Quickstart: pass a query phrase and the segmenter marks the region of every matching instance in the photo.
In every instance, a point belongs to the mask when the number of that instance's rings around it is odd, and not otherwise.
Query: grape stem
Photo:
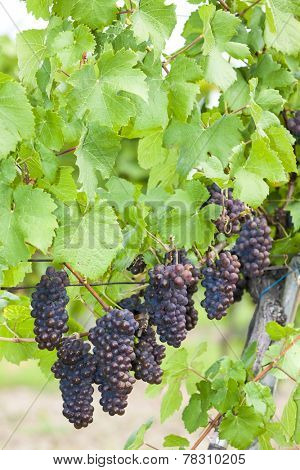
[[[230,9],[224,0],[218,0],[220,4],[224,9],[224,10],[229,11],[230,11]]]
[[[36,343],[36,342],[35,338],[30,338],[12,337],[13,338],[5,337],[0,337],[0,342],[22,343]],[[88,336],[89,332],[82,332],[80,333],[76,333],[80,338]],[[72,335],[66,336],[67,337],[71,337],[75,335],[73,333]]]
[[[294,193],[296,181],[297,179],[297,175],[296,173],[292,173],[289,182],[288,187],[288,191],[286,199],[282,207],[282,209],[284,209],[285,210],[291,201]]]
[[[65,262],[64,265],[78,280],[93,296],[107,313],[108,312],[112,309],[102,300],[102,299],[99,295],[85,279],[76,271],[73,268],[70,264]]]
[[[240,16],[244,16],[247,12],[249,10],[261,2],[261,0],[256,0],[255,2],[250,5],[240,12]]]
[[[261,380],[266,376],[268,372],[274,368],[276,368],[278,363],[286,354],[300,339],[300,334],[294,338],[294,340],[285,347],[278,356],[260,371],[250,382],[257,382]],[[214,419],[208,424],[199,437],[195,442],[191,448],[191,450],[195,450],[213,429],[217,427],[223,415],[222,413],[218,413]]]

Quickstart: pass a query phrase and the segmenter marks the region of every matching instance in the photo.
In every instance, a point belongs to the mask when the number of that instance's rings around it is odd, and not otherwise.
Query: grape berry
[[[288,119],[287,122],[287,127],[291,134],[297,138],[299,138],[300,136],[300,111],[296,111],[294,117]]]
[[[35,291],[32,296],[32,310],[31,314],[34,319],[34,328],[35,338],[39,348],[51,351],[58,346],[62,338],[62,335],[68,331],[67,321],[69,317],[65,308],[69,300],[66,290],[66,286],[70,283],[66,272],[62,271],[57,271],[52,267],[48,267],[45,275],[43,275]]]

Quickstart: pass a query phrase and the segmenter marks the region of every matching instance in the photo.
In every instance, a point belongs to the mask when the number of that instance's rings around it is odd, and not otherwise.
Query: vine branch
[[[204,38],[204,35],[202,34],[197,37],[190,43],[180,49],[173,54],[164,62],[163,61],[163,66],[165,66],[167,65],[179,55],[185,52],[191,48],[199,42]]]
[[[69,263],[65,262],[64,264],[65,266],[78,280],[93,296],[98,302],[106,312],[110,311],[111,309],[102,299],[99,295],[87,281],[76,271],[75,271]]]
[[[261,0],[257,0],[252,4],[250,5],[240,12],[240,16],[244,16],[251,8],[255,6],[261,2]]]
[[[283,349],[279,355],[259,372],[250,382],[257,382],[263,379],[271,369],[276,367],[278,362],[282,359],[285,355],[300,339],[300,335],[298,335]],[[223,415],[222,413],[218,413],[214,419],[208,424],[199,437],[195,442],[191,448],[191,450],[195,450],[207,436],[218,424]]]
[[[28,338],[14,337],[10,338],[6,337],[0,337],[0,342],[20,343],[36,343],[36,342],[35,338]],[[88,336],[88,333],[90,332],[82,332],[77,334],[80,338]],[[65,338],[74,336],[74,334],[67,336],[65,336]]]
[[[229,12],[230,10],[230,9],[224,0],[218,0],[220,4],[224,9],[225,10]]]
[[[74,152],[77,148],[77,146],[74,146],[70,148],[65,150],[55,154],[57,155],[55,156],[62,156],[66,154]]]

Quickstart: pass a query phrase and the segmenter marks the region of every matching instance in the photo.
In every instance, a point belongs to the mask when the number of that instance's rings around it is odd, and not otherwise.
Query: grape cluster
[[[160,365],[165,356],[165,346],[157,344],[155,333],[150,324],[147,329],[142,334],[138,342],[135,347],[135,354],[136,358],[133,362],[133,367],[135,378],[150,384],[160,384],[163,372],[160,367]]]
[[[246,208],[244,203],[239,200],[233,198],[233,190],[228,188],[227,194],[223,193],[221,189],[214,183],[212,186],[208,188],[211,196],[207,203],[222,206],[222,212],[219,218],[215,222],[218,231],[228,236],[232,234],[237,234],[240,230],[240,223],[243,218],[242,214]]]
[[[58,359],[52,367],[52,371],[55,377],[60,380],[60,389],[62,393],[63,403],[63,414],[76,429],[87,427],[93,420],[93,413],[94,409],[92,405],[93,397],[93,385],[96,368],[96,360],[94,356],[89,353],[90,348],[89,344],[73,337],[69,337],[62,340],[61,344],[58,349]]]
[[[205,298],[201,303],[202,307],[206,310],[209,319],[215,319],[219,320],[226,316],[228,307],[234,303],[234,294],[239,277],[240,267],[241,266],[237,256],[227,251],[225,251],[220,254],[219,258],[215,263],[210,259],[207,260],[207,265],[202,270],[203,277],[202,286],[205,287]]]
[[[176,255],[179,263],[183,265],[190,265],[192,276],[191,280],[187,287],[188,304],[186,306],[186,330],[189,331],[193,329],[197,325],[198,319],[198,313],[194,306],[195,304],[193,298],[194,294],[198,291],[198,283],[200,275],[199,271],[191,262],[187,257],[186,250],[182,249],[176,252],[175,250],[168,253],[165,258],[165,262],[171,262],[172,264],[176,264]]]
[[[90,330],[89,339],[94,346],[94,355],[97,361],[97,370],[95,376],[95,383],[99,385],[99,390],[101,394],[100,403],[104,411],[109,413],[112,416],[116,414],[123,415],[127,404],[127,398],[132,389],[135,380],[130,374],[132,367],[132,363],[135,359],[134,346],[134,339],[138,324],[134,318],[133,313],[128,310],[121,310],[113,309],[103,317],[97,320],[96,326]]]
[[[63,334],[68,331],[67,321],[68,317],[67,312],[65,308],[69,300],[66,291],[66,286],[70,283],[67,274],[63,271],[57,271],[52,267],[48,267],[45,275],[43,275],[35,291],[32,296],[32,309],[31,316],[35,319],[34,326],[35,339],[40,349],[47,349],[50,351],[54,350],[59,344]]]
[[[142,255],[138,255],[127,269],[134,275],[140,274],[143,273],[146,267],[146,264]]]
[[[263,275],[265,268],[270,265],[270,260],[269,256],[272,245],[271,230],[267,223],[266,219],[263,217],[254,217],[254,218],[247,220],[243,225],[238,239],[234,248],[234,251],[239,257],[242,267],[243,274],[248,278],[252,278]]]
[[[287,127],[291,134],[297,138],[299,138],[300,136],[300,111],[296,111],[294,117],[288,119],[287,122]]]
[[[157,332],[160,337],[160,340],[176,348],[180,347],[182,341],[186,338],[187,332],[186,328],[187,324],[186,320],[187,306],[189,302],[187,289],[194,281],[193,275],[191,269],[191,265],[175,264],[169,265],[156,265],[149,273],[149,285],[145,291],[145,299],[146,307],[150,317],[150,322],[157,326]]]

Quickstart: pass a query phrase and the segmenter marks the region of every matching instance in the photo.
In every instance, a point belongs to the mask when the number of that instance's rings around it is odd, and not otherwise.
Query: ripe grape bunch
[[[178,262],[183,265],[190,265],[191,269],[192,277],[190,282],[187,287],[188,303],[186,307],[186,327],[187,331],[192,330],[197,325],[198,319],[198,313],[194,306],[195,304],[193,298],[194,294],[198,291],[198,283],[200,275],[199,271],[190,261],[187,257],[187,251],[182,249],[177,252],[174,250],[166,255],[166,261],[172,262],[172,264],[176,264],[176,257],[177,255]]]
[[[203,277],[202,286],[205,287],[205,298],[201,303],[202,307],[206,310],[209,319],[215,319],[219,320],[226,316],[228,307],[235,302],[234,295],[238,281],[239,281],[240,263],[237,256],[228,251],[225,251],[220,253],[219,259],[214,263],[214,261],[210,259],[207,260],[207,265],[202,270]]]
[[[147,329],[143,332],[136,345],[134,350],[136,358],[133,362],[133,369],[135,378],[150,384],[160,384],[161,382],[163,372],[160,366],[165,356],[165,346],[157,344],[155,332],[149,324]]]
[[[222,212],[219,218],[215,222],[218,231],[228,236],[232,234],[237,234],[240,230],[240,224],[243,217],[242,215],[246,208],[244,203],[238,200],[233,198],[233,190],[228,188],[226,196],[219,187],[214,183],[210,188],[208,188],[211,195],[210,199],[208,200],[208,204],[214,204],[222,206]]]
[[[60,380],[60,389],[62,393],[63,405],[63,414],[76,429],[87,427],[93,420],[93,413],[94,409],[92,405],[93,397],[93,388],[94,376],[96,369],[96,360],[94,356],[89,353],[90,348],[89,344],[73,337],[63,339],[58,349],[58,359],[52,367],[52,371],[55,377]]]
[[[134,317],[133,313],[128,310],[123,310],[113,309],[103,317],[97,320],[96,326],[90,330],[89,339],[94,346],[93,352],[97,362],[97,370],[95,376],[95,383],[99,385],[99,390],[101,394],[100,404],[105,412],[107,412],[112,416],[116,414],[123,415],[127,404],[127,398],[132,390],[135,379],[130,374],[132,367],[132,363],[135,359],[134,346],[134,339],[138,324]]]
[[[191,265],[175,264],[169,265],[156,265],[149,273],[149,285],[145,291],[145,300],[151,323],[157,326],[157,332],[161,341],[166,343],[176,348],[180,347],[182,341],[186,338],[187,332],[187,308],[189,301],[187,288],[195,282],[193,277]]]
[[[263,275],[265,268],[270,265],[270,260],[269,256],[272,245],[271,230],[267,223],[266,219],[263,217],[254,217],[254,218],[247,220],[243,225],[238,239],[234,248],[234,251],[238,256],[242,266],[242,270],[244,275],[249,278],[252,278]]]
[[[69,279],[67,273],[63,271],[57,271],[52,267],[48,267],[45,275],[43,275],[35,291],[32,296],[32,309],[31,316],[35,319],[34,328],[35,338],[39,348],[42,349],[54,350],[59,344],[63,334],[67,332],[68,328],[67,324],[68,316],[67,312],[65,308],[69,300],[65,287],[69,285]]]
[[[294,117],[288,119],[287,122],[287,127],[289,131],[290,131],[292,135],[298,138],[300,137],[300,111],[296,111]]]

